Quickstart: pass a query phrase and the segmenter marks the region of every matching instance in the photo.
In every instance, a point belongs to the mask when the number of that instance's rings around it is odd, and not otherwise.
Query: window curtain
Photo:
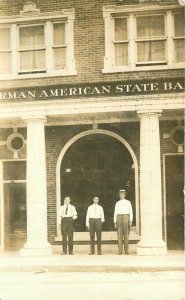
[[[114,36],[115,54],[115,65],[117,66],[121,66],[128,65],[128,45],[127,22],[127,18],[115,18],[115,29]]]
[[[174,58],[175,62],[185,62],[185,19],[183,14],[175,14],[174,17]]]
[[[54,69],[57,70],[64,69],[66,66],[66,46],[65,27],[65,23],[54,23],[53,26],[53,47],[54,65]]]
[[[10,29],[8,28],[1,28],[0,31],[0,50],[10,50]]]
[[[53,26],[53,45],[55,46],[59,45],[57,46],[65,45],[65,23],[54,23]]]
[[[137,17],[137,60],[138,62],[161,61],[165,60],[165,41],[160,41],[157,39],[166,37],[165,36],[165,30],[164,17],[165,16],[161,15],[159,16],[155,16]],[[149,39],[155,39],[155,41],[149,41]],[[143,40],[144,41],[139,41],[139,40]]]
[[[38,50],[36,51],[26,51],[20,52],[20,70],[31,70],[44,69],[45,67],[45,51],[43,50]]]
[[[19,32],[19,39],[20,51],[20,63],[20,69],[23,70],[28,70],[43,69],[45,65],[45,50],[43,49],[37,49],[44,47],[44,26],[32,26],[28,27],[20,27]]]
[[[5,74],[10,73],[11,67],[11,60],[10,43],[10,28],[1,28],[0,31],[0,67],[0,74]]]

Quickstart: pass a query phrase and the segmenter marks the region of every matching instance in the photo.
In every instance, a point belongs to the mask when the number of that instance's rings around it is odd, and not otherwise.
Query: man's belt
[[[116,214],[119,216],[130,215],[128,214]]]

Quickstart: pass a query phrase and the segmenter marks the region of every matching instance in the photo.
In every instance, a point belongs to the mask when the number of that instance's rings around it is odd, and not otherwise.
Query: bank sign
[[[16,89],[4,90],[0,91],[0,101],[7,101],[46,100],[58,99],[73,98],[78,98],[85,97],[83,98],[98,97],[123,96],[144,95],[148,94],[148,95],[164,93],[175,93],[184,92],[185,88],[185,82],[184,78],[180,78],[176,79],[163,79],[140,81],[122,81],[99,83],[80,84],[68,85],[46,86],[26,88],[20,88]]]

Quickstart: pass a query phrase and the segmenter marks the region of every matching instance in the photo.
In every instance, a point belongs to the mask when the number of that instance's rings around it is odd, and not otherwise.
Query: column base
[[[52,255],[52,248],[50,244],[48,242],[46,245],[40,246],[41,245],[37,246],[25,245],[20,251],[20,256],[48,256]]]
[[[167,250],[166,243],[163,241],[140,241],[137,246],[137,255],[150,256],[163,256],[167,255]]]

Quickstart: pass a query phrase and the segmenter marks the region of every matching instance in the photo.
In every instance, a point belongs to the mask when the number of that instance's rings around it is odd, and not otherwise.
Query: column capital
[[[22,120],[27,123],[46,123],[47,121],[46,115],[27,115],[29,116],[22,117]]]
[[[137,113],[140,118],[144,116],[146,117],[149,116],[147,117],[151,116],[155,116],[160,117],[163,111],[160,109],[156,110],[138,110]]]

